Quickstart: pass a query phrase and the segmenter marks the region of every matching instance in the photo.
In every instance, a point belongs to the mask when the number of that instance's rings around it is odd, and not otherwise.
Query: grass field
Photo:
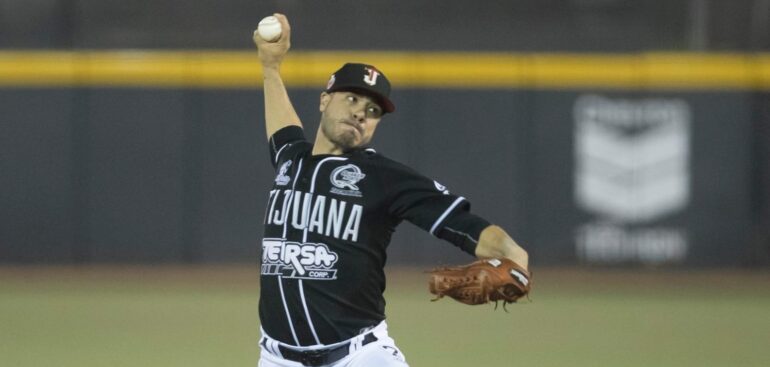
[[[770,366],[770,271],[676,271],[537,268],[532,302],[508,306],[509,313],[486,306],[469,307],[447,300],[431,303],[425,275],[414,269],[390,269],[387,297],[390,332],[412,366],[700,366]],[[258,355],[258,275],[255,267],[114,267],[72,268],[0,267],[0,366],[26,367],[159,366],[165,367],[228,366],[256,366]]]

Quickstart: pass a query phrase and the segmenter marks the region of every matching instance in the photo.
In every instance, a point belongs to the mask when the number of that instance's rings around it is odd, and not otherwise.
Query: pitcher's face
[[[330,93],[322,92],[320,104],[321,119],[320,123],[321,131],[328,140],[344,151],[367,144],[371,141],[375,130],[383,115],[383,109],[370,97],[352,92],[344,91],[339,91]]]

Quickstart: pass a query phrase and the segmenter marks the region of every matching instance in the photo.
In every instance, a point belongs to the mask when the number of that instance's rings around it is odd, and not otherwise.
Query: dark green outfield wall
[[[469,198],[476,212],[505,227],[531,251],[535,263],[736,265],[770,263],[770,66],[770,0],[722,1],[700,0],[645,1],[625,0],[527,0],[475,2],[452,0],[409,1],[159,0],[144,3],[109,0],[0,0],[0,263],[163,262],[256,262],[267,186],[272,182],[260,120],[263,113],[261,91],[249,89],[259,80],[249,58],[217,64],[243,68],[227,76],[196,69],[202,59],[177,57],[168,65],[147,50],[241,50],[252,53],[251,31],[262,17],[278,10],[291,16],[294,50],[305,52],[300,60],[329,60],[311,50],[386,50],[415,52],[401,59],[382,58],[396,65],[399,88],[394,92],[400,110],[381,125],[376,141],[377,149],[422,171]],[[436,263],[468,260],[460,252],[404,224],[392,243],[391,260]],[[292,87],[291,93],[313,137],[317,115],[317,91]],[[46,53],[40,58],[14,58],[14,50],[94,50],[78,54]],[[291,68],[297,85],[322,85],[317,73]],[[473,71],[446,85],[431,60],[450,72]],[[474,51],[500,51],[483,57],[487,70],[476,66]],[[174,80],[192,69],[195,80],[180,85]],[[512,71],[495,80],[490,71],[502,65]],[[460,51],[466,56],[432,54],[423,51]],[[103,56],[101,50],[140,50]],[[593,90],[591,86],[608,86],[612,91]],[[559,52],[573,52],[561,60]],[[15,78],[30,63],[22,78]]]
[[[698,265],[734,265],[752,262],[760,248],[755,237],[761,225],[767,171],[761,161],[767,144],[756,144],[763,126],[757,102],[767,98],[750,92],[637,92],[419,89],[394,91],[399,111],[383,121],[373,144],[380,152],[417,168],[472,201],[474,211],[505,227],[531,251],[535,263],[680,263]],[[274,178],[261,125],[262,91],[242,90],[115,89],[7,89],[0,91],[2,130],[0,137],[0,261],[16,263],[124,262],[256,262],[267,190]],[[460,252],[405,223],[392,243],[391,261],[458,261],[466,259]],[[298,89],[290,92],[312,138],[317,127],[317,91]]]

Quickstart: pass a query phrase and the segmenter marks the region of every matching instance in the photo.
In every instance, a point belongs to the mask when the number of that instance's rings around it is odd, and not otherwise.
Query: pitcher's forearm
[[[268,139],[277,131],[284,127],[292,125],[302,126],[301,122],[290,100],[286,89],[280,74],[279,66],[273,67],[263,67],[264,81],[263,79],[265,108],[265,120],[267,137]]]
[[[291,102],[280,74],[280,67],[291,46],[291,28],[287,18],[282,14],[276,12],[273,16],[279,21],[281,32],[278,39],[269,42],[265,40],[255,31],[253,35],[253,40],[258,49],[258,53],[263,73],[263,87],[265,106],[265,126],[268,140],[277,131],[284,127],[292,125],[302,126]]]

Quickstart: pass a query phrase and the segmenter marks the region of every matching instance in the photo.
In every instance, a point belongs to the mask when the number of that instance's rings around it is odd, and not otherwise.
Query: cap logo
[[[326,89],[328,90],[329,89],[334,85],[336,78],[334,74],[333,73],[327,83]]]
[[[377,81],[377,79],[380,74],[378,71],[371,68],[365,68],[365,71],[368,73],[364,75],[363,81],[367,84],[372,86],[376,85]]]

